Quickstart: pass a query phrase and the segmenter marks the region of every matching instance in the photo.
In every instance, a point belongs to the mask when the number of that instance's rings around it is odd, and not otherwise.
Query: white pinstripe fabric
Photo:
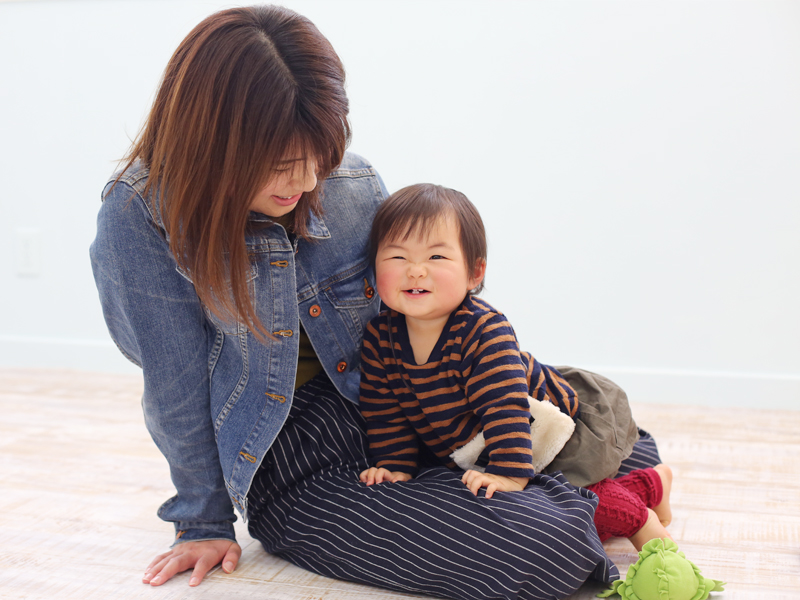
[[[616,567],[606,558],[592,521],[597,498],[589,491],[572,487],[560,476],[537,475],[523,492],[496,494],[492,500],[473,496],[460,481],[460,475],[440,466],[425,469],[410,482],[366,487],[358,481],[358,473],[367,467],[367,441],[357,406],[340,397],[323,374],[296,391],[290,417],[256,475],[250,490],[250,533],[271,552],[315,573],[407,592],[462,599],[559,599],[577,590],[588,577],[605,581],[618,577]],[[652,451],[640,452],[634,459],[637,463],[652,458]]]
[[[652,467],[661,463],[661,459],[659,455],[655,441],[650,434],[639,428],[640,438],[633,448],[631,455],[623,461],[617,474],[616,477],[620,477],[628,474],[634,470]]]

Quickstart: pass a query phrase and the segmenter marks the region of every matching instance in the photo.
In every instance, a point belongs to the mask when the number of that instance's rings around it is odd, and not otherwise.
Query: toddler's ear
[[[474,270],[473,275],[469,282],[470,289],[475,289],[480,285],[484,278],[486,270],[486,259],[478,259]]]

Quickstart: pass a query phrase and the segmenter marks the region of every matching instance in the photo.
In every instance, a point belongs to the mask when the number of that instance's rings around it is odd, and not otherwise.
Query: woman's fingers
[[[150,581],[150,585],[157,586],[162,584],[172,578],[175,574],[186,570],[191,567],[191,559],[188,554],[181,554],[181,555],[170,557],[158,572],[154,571],[154,575]]]
[[[161,568],[171,554],[173,552],[169,551],[161,554],[154,558],[151,562],[146,568],[143,578],[143,583],[149,583],[150,580]]]
[[[237,544],[232,544],[230,548],[223,559],[222,566],[223,570],[227,573],[231,573],[235,570],[242,553],[241,547]]]
[[[142,579],[143,583],[150,583],[153,578],[160,573],[160,572],[172,557],[172,551],[157,556],[148,566]]]
[[[199,585],[206,574],[216,563],[206,555],[202,555],[195,565],[189,583],[190,586],[195,586]]]
[[[172,554],[171,550],[156,556],[147,567],[146,572],[152,570],[155,565],[160,562],[165,558]]]

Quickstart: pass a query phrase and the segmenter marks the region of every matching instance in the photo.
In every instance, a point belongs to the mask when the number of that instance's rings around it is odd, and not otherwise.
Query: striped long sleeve
[[[513,329],[504,316],[479,298],[468,297],[460,308],[451,315],[434,350],[425,365],[416,365],[402,314],[383,312],[370,323],[365,334],[362,357],[361,410],[366,419],[373,465],[414,474],[418,467],[419,441],[423,442],[448,466],[456,468],[448,456],[483,431],[489,458],[486,471],[497,475],[532,477],[529,394],[541,401],[550,401],[575,419],[579,411],[575,393],[555,369],[540,364],[529,354],[520,352]],[[391,319],[394,350],[390,347],[389,315]]]
[[[418,469],[418,440],[417,433],[407,418],[400,405],[400,397],[391,389],[403,384],[398,374],[389,374],[385,368],[384,357],[389,353],[387,340],[382,341],[378,329],[381,325],[382,319],[376,318],[369,323],[365,332],[362,349],[361,363],[360,404],[361,411],[366,421],[371,457],[373,466],[382,467],[392,471],[400,471],[415,475]],[[387,328],[384,323],[383,328],[385,334]]]
[[[535,474],[532,468],[530,416],[526,375],[513,329],[502,314],[486,312],[478,318],[465,321],[462,329],[464,356],[465,392],[470,408],[480,419],[490,460],[486,468],[487,473],[518,477],[531,477]]]
[[[529,395],[540,401],[549,401],[559,408],[563,412],[575,420],[580,416],[580,408],[576,392],[556,369],[540,363],[528,352],[522,352],[521,356],[527,367],[526,378],[529,384]]]

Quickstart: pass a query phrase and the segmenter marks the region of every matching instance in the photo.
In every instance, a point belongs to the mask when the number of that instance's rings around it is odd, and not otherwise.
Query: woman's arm
[[[109,332],[124,355],[143,368],[144,381],[143,408],[147,427],[156,444],[167,459],[177,494],[162,505],[158,513],[161,518],[175,524],[177,545],[202,540],[227,540],[229,546],[235,539],[233,524],[235,517],[222,474],[210,410],[208,371],[208,332],[202,307],[191,283],[177,271],[162,230],[153,221],[143,199],[121,180],[106,196],[98,217],[97,236],[90,250],[95,279]]]

